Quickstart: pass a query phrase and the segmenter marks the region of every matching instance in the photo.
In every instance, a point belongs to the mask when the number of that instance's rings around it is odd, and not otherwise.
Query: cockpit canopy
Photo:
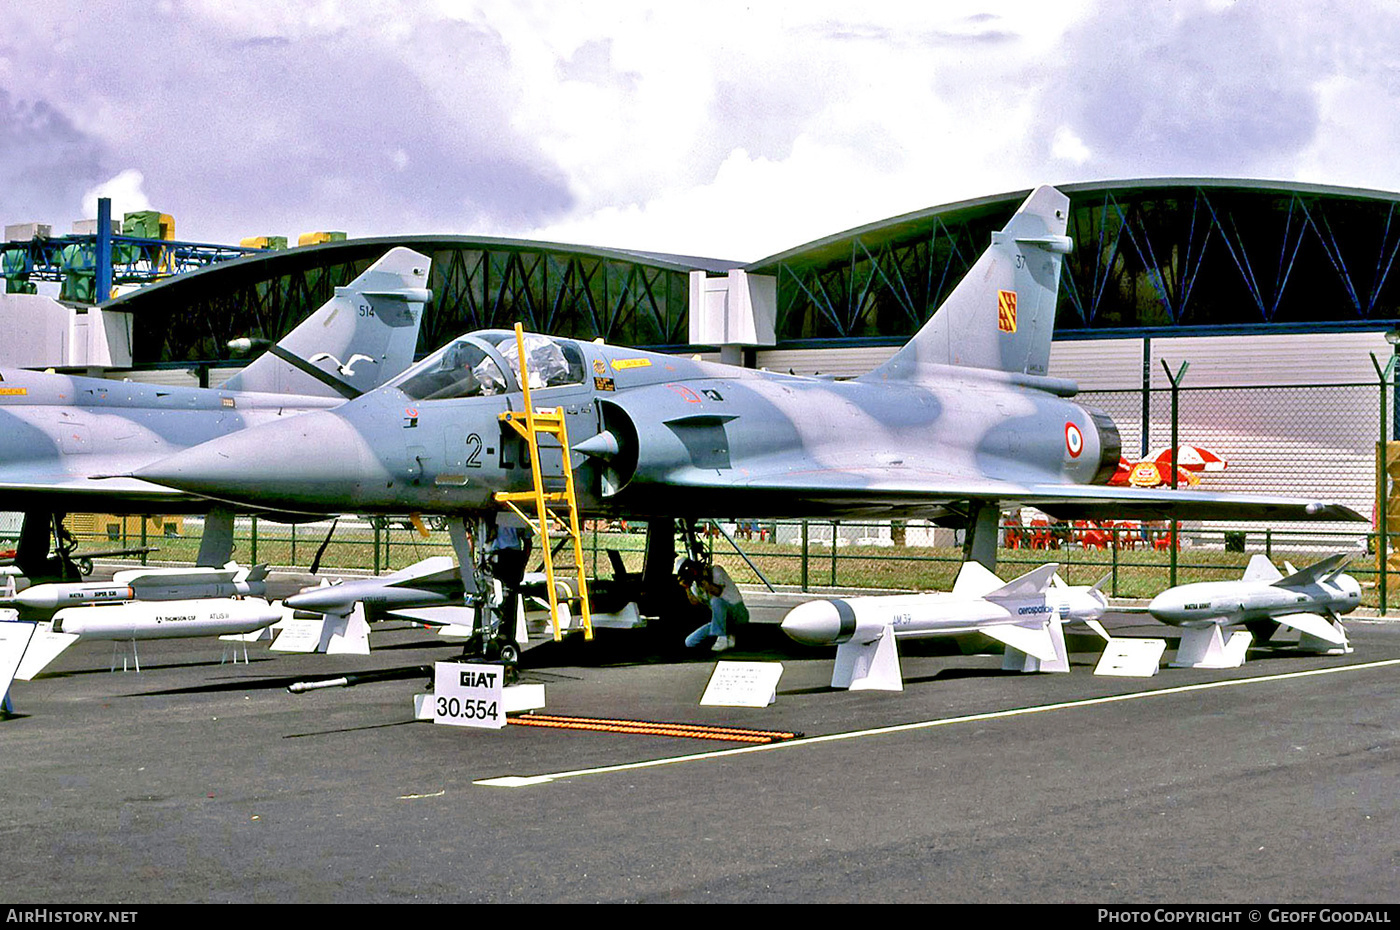
[[[418,363],[390,383],[416,401],[490,396],[520,389],[519,352],[514,334],[502,331],[484,331],[460,337]],[[584,358],[576,345],[532,332],[523,336],[529,382],[531,390],[584,382],[585,374]]]

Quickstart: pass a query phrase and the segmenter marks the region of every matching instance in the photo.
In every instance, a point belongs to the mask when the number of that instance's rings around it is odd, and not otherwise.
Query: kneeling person
[[[718,652],[732,648],[736,645],[733,633],[736,626],[748,621],[749,615],[739,590],[725,570],[717,565],[706,565],[693,560],[684,560],[677,575],[678,581],[687,588],[687,594],[692,603],[701,604],[707,601],[711,611],[711,620],[690,634],[685,641],[686,646],[694,648],[710,637],[714,638],[713,651]]]

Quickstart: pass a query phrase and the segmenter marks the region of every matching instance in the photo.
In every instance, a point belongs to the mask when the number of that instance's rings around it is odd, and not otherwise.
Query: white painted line
[[[1023,708],[932,720],[724,750],[534,776],[505,776],[474,781],[473,784],[492,787],[519,788],[545,784],[566,779],[725,758],[744,754],[802,748],[824,743],[913,731],[962,723],[984,721],[1213,689],[1396,666],[1400,664],[1400,658],[1375,662],[1264,676],[1235,679]]]

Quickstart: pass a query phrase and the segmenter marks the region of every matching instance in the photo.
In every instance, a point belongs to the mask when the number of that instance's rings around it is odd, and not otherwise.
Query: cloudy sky
[[[152,207],[175,216],[180,239],[225,243],[245,236],[339,229],[353,236],[450,233],[529,238],[751,260],[873,220],[965,198],[1051,183],[1157,176],[1251,177],[1400,191],[1400,6],[1388,0],[1225,2],[1221,0],[936,3],[828,0],[728,2],[461,2],[446,0],[0,0],[0,223],[45,222],[66,233],[74,219],[94,215],[98,193],[113,197],[115,212]]]

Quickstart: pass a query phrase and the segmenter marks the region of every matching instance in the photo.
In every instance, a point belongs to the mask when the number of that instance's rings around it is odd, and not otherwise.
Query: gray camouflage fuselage
[[[589,383],[533,390],[534,407],[564,409],[575,450],[595,436],[610,437],[616,452],[575,453],[581,507],[592,512],[618,511],[638,515],[847,515],[929,511],[928,502],[911,502],[899,488],[922,481],[984,487],[989,479],[1017,483],[1087,483],[1118,455],[1115,430],[1106,449],[1094,413],[1066,399],[1014,383],[998,372],[950,368],[933,384],[845,382],[768,373],[560,338],[581,355],[587,371],[606,370]],[[522,407],[521,393],[447,400],[417,400],[390,386],[336,408],[259,428],[257,454],[249,454],[242,438],[232,437],[180,456],[189,475],[171,483],[196,493],[284,510],[322,511],[464,513],[493,508],[493,493],[528,489],[531,479],[524,445],[499,415]],[[774,490],[769,479],[804,480],[823,482],[821,492]],[[888,499],[858,472],[877,464],[893,488]],[[487,347],[511,336],[497,331],[469,336]],[[547,469],[558,467],[558,449],[544,451]],[[1079,432],[1072,451],[1065,435],[1070,427]]]

